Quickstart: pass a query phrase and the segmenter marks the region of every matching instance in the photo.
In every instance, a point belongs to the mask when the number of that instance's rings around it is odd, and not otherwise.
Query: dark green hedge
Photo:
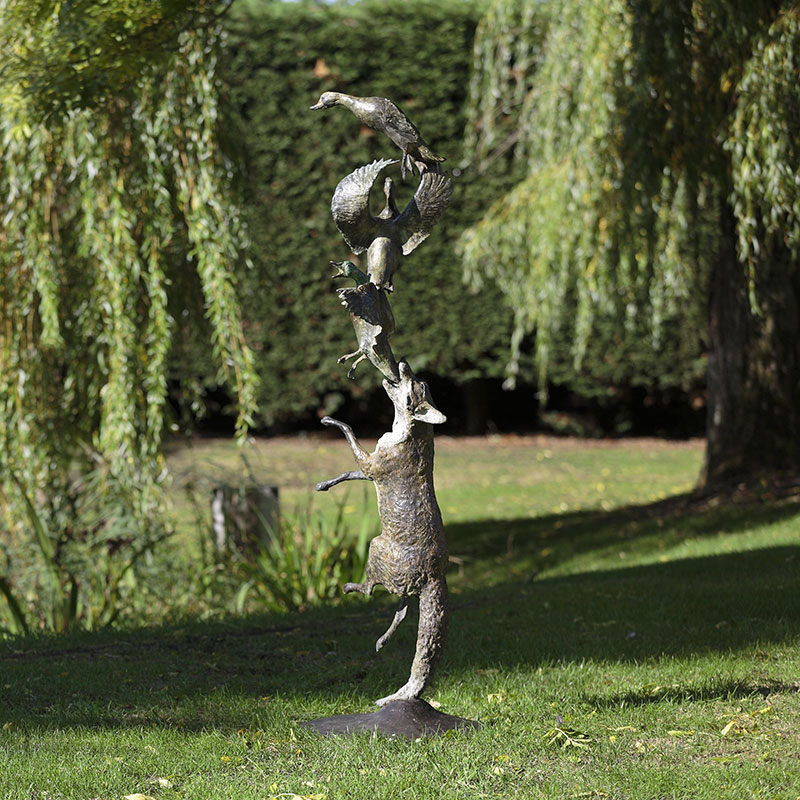
[[[407,111],[434,149],[445,156],[455,183],[453,204],[430,238],[402,263],[395,276],[392,306],[399,327],[392,344],[397,357],[406,355],[416,371],[434,373],[460,383],[479,377],[501,377],[507,357],[512,318],[494,289],[472,295],[464,286],[454,244],[459,234],[510,181],[502,172],[479,186],[459,170],[472,40],[481,7],[465,0],[390,2],[363,0],[354,6],[325,6],[289,3],[240,2],[231,11],[223,71],[230,117],[225,132],[241,166],[241,184],[253,246],[254,269],[242,277],[250,339],[258,351],[262,407],[267,419],[283,419],[311,410],[334,411],[346,393],[361,393],[377,385],[379,375],[367,364],[359,365],[356,382],[346,379],[347,366],[336,364],[337,357],[356,348],[348,312],[338,304],[328,261],[352,257],[330,218],[330,200],[337,182],[356,167],[380,157],[395,157],[399,152],[387,138],[361,126],[349,110],[338,108],[313,112],[308,109],[325,90],[391,97]],[[413,178],[400,188],[401,204],[409,198],[417,181]],[[383,201],[377,185],[375,201]]]

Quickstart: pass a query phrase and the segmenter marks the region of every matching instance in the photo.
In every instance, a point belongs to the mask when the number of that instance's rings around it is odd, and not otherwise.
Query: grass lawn
[[[449,640],[437,682],[429,695],[446,712],[480,720],[480,729],[412,742],[363,735],[329,740],[301,729],[300,722],[317,716],[373,710],[372,702],[405,682],[414,648],[415,620],[408,619],[377,658],[372,647],[390,619],[395,602],[385,594],[306,612],[0,642],[0,796],[3,800],[171,798],[505,798],[800,798],[800,488],[765,486],[704,500],[686,495],[699,473],[701,444],[629,441],[614,443],[515,437],[460,441],[437,438],[437,487],[454,559],[450,575],[453,613]],[[348,449],[336,438],[260,442],[248,458],[258,479],[281,484],[283,507],[310,503],[308,486],[352,467]],[[210,440],[171,454],[178,483],[227,481],[240,471],[229,445]],[[372,499],[361,483],[350,487],[345,504],[355,523]],[[313,500],[321,509],[349,489],[339,487]],[[190,517],[185,514],[185,541],[191,542]]]

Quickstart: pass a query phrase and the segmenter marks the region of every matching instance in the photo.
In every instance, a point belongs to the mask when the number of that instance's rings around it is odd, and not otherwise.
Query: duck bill
[[[324,104],[320,102],[316,104],[311,106],[309,110],[317,110],[325,108]]]

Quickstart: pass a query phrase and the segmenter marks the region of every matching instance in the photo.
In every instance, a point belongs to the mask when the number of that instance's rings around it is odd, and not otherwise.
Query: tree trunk
[[[482,378],[468,380],[463,386],[463,392],[465,416],[465,427],[467,435],[482,435],[486,433],[487,425],[487,402],[486,381]]]
[[[707,447],[701,485],[705,487],[752,477],[767,471],[784,470],[800,471],[800,272],[784,249],[765,255],[757,273],[757,292],[760,315],[753,314],[750,307],[746,272],[736,255],[735,223],[730,208],[723,212],[721,252],[711,275],[709,310],[709,335]]]

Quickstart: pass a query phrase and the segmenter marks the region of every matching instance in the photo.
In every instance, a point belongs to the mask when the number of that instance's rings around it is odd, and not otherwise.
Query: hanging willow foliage
[[[533,4],[515,0],[495,0],[479,31],[472,87],[470,145],[476,167],[489,168],[494,151],[509,137],[509,112],[517,105],[515,155],[527,162],[528,176],[463,235],[461,244],[466,272],[475,285],[489,277],[498,283],[515,313],[516,327],[510,372],[513,377],[521,336],[535,330],[538,366],[543,387],[553,340],[568,331],[577,368],[600,318],[616,320],[620,336],[646,336],[656,353],[666,330],[676,328],[703,348],[708,275],[719,251],[720,207],[732,199],[738,215],[741,254],[745,256],[762,245],[761,236],[795,239],[798,222],[797,135],[796,9],[776,17],[778,3],[765,1],[681,0],[665,3],[642,0],[560,0]],[[529,85],[520,106],[520,88]],[[529,73],[524,80],[518,64]]]
[[[230,169],[217,145],[216,26],[174,33],[170,49],[158,38],[159,58],[132,60],[97,49],[110,65],[123,58],[120,82],[113,86],[106,71],[102,90],[91,92],[94,81],[66,80],[58,99],[38,91],[33,52],[66,28],[60,3],[51,3],[52,19],[39,20],[39,29],[18,27],[16,52],[25,56],[2,77],[0,122],[3,152],[0,173],[0,499],[6,532],[29,530],[33,510],[55,543],[86,536],[87,486],[94,487],[91,502],[122,503],[137,534],[150,537],[164,505],[162,486],[166,476],[162,454],[170,345],[176,323],[170,308],[179,308],[191,272],[199,277],[212,336],[211,352],[238,397],[237,431],[243,436],[254,410],[256,378],[239,317],[232,267],[245,244],[236,207],[225,194]],[[19,4],[5,3],[2,39],[8,40]],[[93,509],[93,519],[106,529],[114,522]],[[120,5],[152,11],[158,4],[125,2]],[[42,51],[39,68],[48,69],[50,49]],[[75,66],[67,64],[62,74],[74,74]],[[102,473],[101,485],[87,476]],[[131,79],[131,62],[139,72]]]
[[[779,244],[788,249],[795,259],[800,259],[800,103],[800,9],[796,5],[777,17],[767,32],[757,40],[752,57],[746,63],[743,76],[737,88],[738,100],[731,122],[726,147],[733,159],[734,207],[738,224],[739,256],[750,268],[752,284],[757,285],[759,266],[769,261],[762,256]]]

